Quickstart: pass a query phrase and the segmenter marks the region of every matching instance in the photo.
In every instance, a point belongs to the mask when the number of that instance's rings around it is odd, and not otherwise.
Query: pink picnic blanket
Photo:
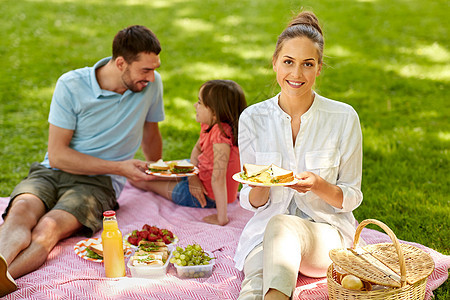
[[[105,278],[103,264],[86,260],[76,255],[74,251],[75,244],[86,237],[78,236],[63,240],[55,247],[44,264],[37,270],[16,280],[19,289],[3,299],[159,299],[163,300],[172,299],[186,300],[191,299],[213,300],[218,299],[237,299],[243,277],[243,273],[234,268],[233,257],[241,231],[252,214],[240,207],[237,200],[229,206],[230,223],[223,227],[206,224],[201,221],[204,216],[214,213],[214,209],[198,209],[178,206],[167,200],[150,192],[144,192],[134,188],[127,184],[119,200],[120,208],[117,212],[119,227],[124,235],[136,229],[141,229],[144,224],[154,225],[171,230],[179,239],[178,245],[184,246],[197,242],[206,250],[213,252],[217,259],[211,277],[200,279],[179,279],[174,267],[170,265],[167,275],[160,279],[132,278],[129,270],[127,270],[127,277],[116,279]],[[427,286],[426,299],[431,299],[433,291],[447,279],[450,266],[450,258],[422,245],[410,243],[430,253],[435,263],[435,270],[428,279]],[[299,276],[293,299],[328,299],[326,278],[316,279]],[[391,242],[386,234],[365,228],[362,233],[362,238],[369,243]],[[9,200],[8,198],[0,198],[0,212],[5,209]],[[100,237],[99,231],[94,237]]]

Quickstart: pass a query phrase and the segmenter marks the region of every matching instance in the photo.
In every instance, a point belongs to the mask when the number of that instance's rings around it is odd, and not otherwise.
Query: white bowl
[[[176,264],[173,264],[175,267],[177,271],[177,275],[180,277],[185,278],[203,278],[211,276],[213,268],[215,264],[215,259],[211,259],[208,265],[183,266],[180,266]],[[212,258],[213,254],[209,251],[205,251],[208,255],[208,256]]]

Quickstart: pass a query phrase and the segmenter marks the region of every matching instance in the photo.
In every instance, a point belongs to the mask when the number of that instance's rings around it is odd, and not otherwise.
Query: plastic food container
[[[169,261],[172,256],[171,252],[168,258],[163,266],[133,266],[132,264],[132,260],[130,259],[128,260],[127,267],[130,269],[132,277],[145,278],[158,278],[163,277],[166,275],[168,266],[169,265]]]
[[[215,259],[211,259],[208,265],[185,266],[178,266],[177,264],[173,264],[175,267],[177,271],[177,275],[180,277],[185,278],[203,278],[211,276],[213,268],[215,264]],[[208,251],[204,251],[212,258],[213,257],[212,253]]]

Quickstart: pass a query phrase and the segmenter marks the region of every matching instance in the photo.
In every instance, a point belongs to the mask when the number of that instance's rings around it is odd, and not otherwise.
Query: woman
[[[243,230],[235,256],[236,267],[244,271],[245,277],[239,299],[288,299],[295,288],[299,272],[310,277],[324,277],[331,262],[328,256],[329,249],[350,246],[354,235],[356,221],[352,212],[362,202],[361,184],[362,162],[362,136],[357,113],[349,105],[322,97],[313,91],[314,84],[322,69],[324,39],[316,16],[310,12],[303,12],[294,18],[278,39],[272,61],[278,84],[282,91],[275,97],[249,107],[241,114],[239,129],[239,144],[241,164],[250,163],[265,165],[274,164],[295,172],[298,182],[288,187],[260,187],[244,185],[240,194],[241,206],[256,213]]]

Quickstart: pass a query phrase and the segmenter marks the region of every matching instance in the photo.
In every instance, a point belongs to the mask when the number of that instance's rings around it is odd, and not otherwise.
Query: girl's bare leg
[[[172,200],[172,192],[174,188],[177,184],[178,180],[174,179],[172,180],[166,180],[144,181],[137,181],[139,182],[129,180],[130,184],[137,188],[148,191],[151,191],[166,198],[167,199]]]

